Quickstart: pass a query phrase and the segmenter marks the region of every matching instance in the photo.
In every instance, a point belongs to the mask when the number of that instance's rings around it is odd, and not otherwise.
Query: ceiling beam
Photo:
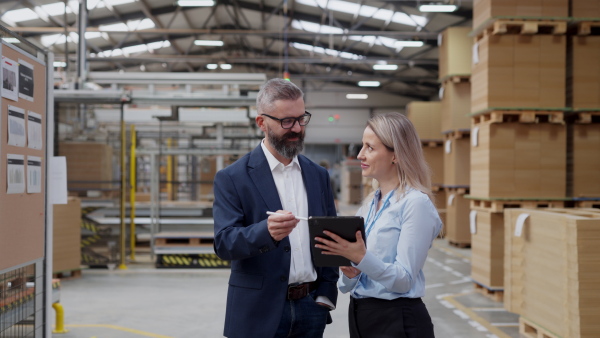
[[[128,31],[102,30],[97,27],[87,27],[86,32],[103,32],[111,34],[151,34],[190,35],[200,35],[204,34],[213,35],[252,35],[280,37],[282,33],[281,30],[266,30],[244,29],[214,29],[210,28],[204,29],[157,28],[132,31]],[[329,33],[325,34],[321,33],[304,31],[288,31],[288,36],[302,37],[309,36],[333,36],[337,37],[358,36],[379,36],[401,38],[412,38],[433,40],[437,38],[438,33],[432,32],[389,31],[371,30],[366,31],[362,30],[352,30],[339,33]],[[17,33],[28,33],[32,35],[47,34],[64,33],[65,29],[62,27],[11,27],[10,30]],[[67,32],[77,32],[77,27],[67,27]]]

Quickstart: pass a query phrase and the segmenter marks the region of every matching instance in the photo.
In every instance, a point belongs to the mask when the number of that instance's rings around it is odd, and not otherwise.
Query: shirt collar
[[[264,138],[261,142],[261,147],[264,153],[269,164],[270,170],[272,171],[276,169],[280,164],[282,168],[285,167],[280,161],[276,159],[266,146],[265,144],[265,140]],[[299,163],[297,155],[296,157],[295,155],[290,164],[291,165],[297,167],[301,172],[301,167]]]

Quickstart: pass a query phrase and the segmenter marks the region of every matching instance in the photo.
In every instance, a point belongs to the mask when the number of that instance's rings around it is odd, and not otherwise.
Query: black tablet
[[[315,247],[316,242],[314,237],[322,237],[326,239],[331,239],[322,232],[327,230],[349,241],[356,242],[356,231],[361,231],[363,239],[365,239],[364,226],[364,221],[363,217],[357,216],[336,216],[334,217],[309,217],[308,223],[311,247],[311,251],[314,265],[320,267],[327,267],[350,266],[350,261],[342,256],[332,255],[323,255],[320,249]]]

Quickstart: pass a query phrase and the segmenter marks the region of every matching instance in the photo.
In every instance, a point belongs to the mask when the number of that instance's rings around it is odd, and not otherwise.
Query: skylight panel
[[[296,3],[298,3],[310,6],[324,8],[331,10],[349,14],[357,14],[363,17],[371,17],[379,20],[386,21],[390,20],[396,23],[412,26],[423,26],[427,23],[427,19],[423,16],[415,15],[407,15],[406,13],[396,12],[386,9],[382,9],[371,6],[358,4],[341,0],[296,0]]]
[[[139,30],[155,28],[155,24],[154,23],[151,19],[147,18],[140,21],[141,20],[131,20],[127,22],[127,26],[128,26],[130,30]]]
[[[56,2],[58,3],[54,3],[40,6],[42,7],[40,8],[49,15],[54,16],[63,15],[65,11],[65,4],[61,2]],[[66,10],[68,14],[69,13],[73,13],[72,12],[71,8],[67,6]]]
[[[107,4],[112,6],[116,6],[131,3],[136,2],[136,0],[102,0]]]
[[[139,53],[154,50],[171,46],[170,42],[167,40],[159,41],[147,44],[143,44],[126,47],[119,49],[109,50],[103,51],[97,54],[91,54],[91,56],[107,57],[116,56],[126,55],[127,56],[131,54]]]
[[[291,43],[292,47],[298,49],[316,53],[349,59],[355,60],[359,60],[364,59],[364,56],[346,52],[342,52],[340,51],[327,48],[318,47],[314,47],[310,45],[298,43]]]
[[[28,8],[22,8],[20,9],[8,11],[2,16],[2,20],[8,23],[14,23],[32,20],[39,19],[38,14]]]
[[[154,28],[155,26],[154,22],[150,19],[147,18],[142,20],[131,20],[126,23],[120,23],[105,25],[100,25],[99,28],[100,31],[111,32],[123,32],[140,30]]]
[[[117,24],[101,25],[100,25],[98,29],[101,31],[107,31],[105,32],[116,31],[127,31],[129,30],[128,26],[124,23],[115,23]]]
[[[363,43],[369,44],[373,44],[383,46],[390,48],[395,49],[399,52],[403,46],[399,46],[399,40],[387,37],[380,36],[366,35],[351,35],[347,38],[353,41],[359,41]],[[310,32],[327,34],[330,33],[339,34],[344,32],[343,29],[326,25],[322,25],[305,21],[297,20],[293,20],[291,24],[293,28]]]

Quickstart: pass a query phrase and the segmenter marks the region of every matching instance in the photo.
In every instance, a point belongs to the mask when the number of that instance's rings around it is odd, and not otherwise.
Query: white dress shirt
[[[301,172],[301,168],[296,155],[286,167],[273,156],[264,144],[265,140],[263,139],[261,146],[269,164],[277,190],[279,195],[283,210],[290,211],[296,216],[309,217],[308,212],[307,195]],[[310,240],[307,221],[300,220],[296,227],[290,234],[289,237],[291,248],[291,260],[289,278],[288,284],[311,282],[316,280],[317,274],[312,263],[310,248]]]

